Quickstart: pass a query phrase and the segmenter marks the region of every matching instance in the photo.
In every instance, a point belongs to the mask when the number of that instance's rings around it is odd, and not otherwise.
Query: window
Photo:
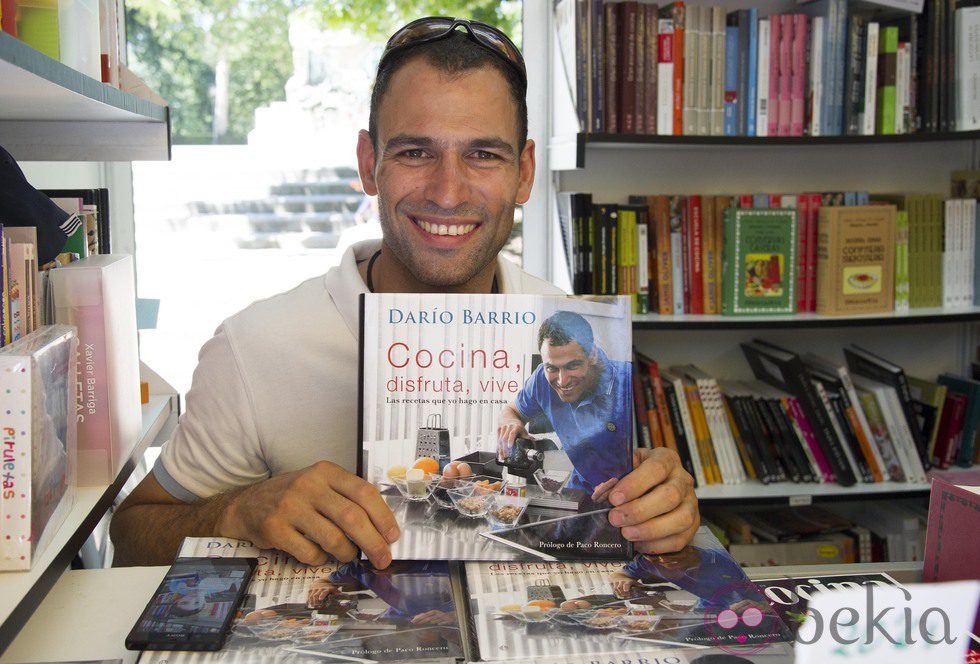
[[[286,290],[336,265],[346,246],[362,238],[380,236],[375,201],[361,193],[355,158],[356,131],[367,126],[370,86],[387,34],[412,18],[433,14],[466,16],[502,26],[520,44],[521,3],[511,0],[410,0],[308,4],[294,0],[253,0],[219,3],[202,0],[129,0],[126,8],[130,66],[170,103],[173,129],[172,162],[135,162],[133,170],[138,296],[160,300],[157,328],[141,335],[141,357],[183,395],[189,387],[198,352],[222,320],[255,301]],[[521,253],[520,209],[507,253],[519,261]]]

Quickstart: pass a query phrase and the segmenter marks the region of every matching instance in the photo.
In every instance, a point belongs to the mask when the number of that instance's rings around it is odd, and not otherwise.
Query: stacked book
[[[677,2],[661,6],[638,0],[559,0],[555,12],[563,63],[581,127],[589,133],[724,136],[800,136],[869,135],[980,129],[980,72],[970,52],[970,36],[980,23],[980,8],[954,5],[936,0],[907,4],[837,0],[812,0],[798,4],[798,12],[764,16],[757,7],[727,12],[724,7]]]
[[[590,193],[559,193],[559,216],[575,294],[623,294],[635,296],[634,313],[736,315],[814,313],[829,315],[870,314],[924,308],[964,309],[976,303],[977,202],[973,195],[973,173],[954,173],[954,198],[935,194],[872,194],[856,192],[720,195],[630,195],[628,204],[596,203]]]
[[[844,348],[845,363],[810,355],[803,356],[759,339],[741,345],[755,379],[747,381],[721,380],[692,365],[661,367],[652,359],[636,353],[634,387],[637,442],[642,446],[674,448],[699,486],[741,483],[751,478],[766,484],[785,481],[842,484],[893,482],[925,483],[928,468],[969,467],[978,462],[975,439],[980,418],[980,381],[944,372],[932,381],[906,375],[902,367],[853,344]]]

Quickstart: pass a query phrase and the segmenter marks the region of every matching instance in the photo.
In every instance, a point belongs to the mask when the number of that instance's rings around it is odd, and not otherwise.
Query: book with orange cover
[[[720,471],[712,443],[703,406],[697,385],[684,379],[684,389],[695,431],[695,436],[704,470],[709,484],[718,484],[722,482]]]
[[[669,197],[664,195],[658,195],[647,198],[656,250],[656,273],[655,278],[658,303],[658,313],[665,315],[674,314],[673,285],[673,265],[671,247],[670,205]]]

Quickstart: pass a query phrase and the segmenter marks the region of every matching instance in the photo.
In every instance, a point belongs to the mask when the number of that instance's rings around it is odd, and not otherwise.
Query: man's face
[[[518,154],[517,112],[505,79],[496,69],[486,67],[451,76],[429,65],[424,58],[416,58],[403,65],[393,77],[379,107],[377,153],[367,132],[360,132],[358,146],[359,169],[366,194],[379,196],[379,212],[385,243],[416,279],[431,286],[458,286],[466,283],[494,261],[512,231],[515,204],[527,202],[533,180],[534,146],[530,140]]]
[[[598,380],[598,368],[596,354],[586,354],[581,345],[574,341],[561,345],[553,345],[546,339],[540,347],[545,377],[563,403],[577,402],[592,392]]]

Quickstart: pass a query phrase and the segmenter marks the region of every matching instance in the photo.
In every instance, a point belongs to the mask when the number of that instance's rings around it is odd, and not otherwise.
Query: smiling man
[[[358,134],[357,157],[364,192],[378,197],[383,240],[355,244],[333,269],[284,293],[254,304],[226,320],[202,349],[183,416],[152,471],[116,510],[111,526],[117,564],[166,564],[172,559],[183,537],[217,535],[251,540],[256,546],[280,548],[306,563],[320,564],[332,557],[348,562],[361,547],[374,565],[384,568],[391,562],[390,546],[400,535],[395,519],[376,488],[355,475],[357,446],[358,298],[364,292],[411,292],[556,294],[559,289],[528,274],[498,255],[512,231],[515,206],[527,202],[533,182],[536,146],[527,140],[526,73],[522,56],[503,33],[479,23],[432,17],[411,22],[393,35],[381,59],[371,101],[369,129]],[[659,450],[644,454],[612,493],[611,521],[646,550],[678,550],[694,535],[698,520],[692,481],[674,454]]]

